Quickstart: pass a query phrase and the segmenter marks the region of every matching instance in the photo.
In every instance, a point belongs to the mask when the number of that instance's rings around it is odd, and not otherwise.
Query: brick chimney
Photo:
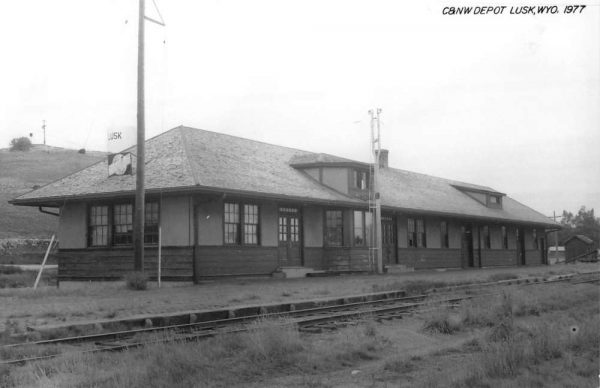
[[[388,158],[389,150],[385,149],[381,149],[380,151],[379,158],[379,164],[380,168],[387,168],[388,166]]]

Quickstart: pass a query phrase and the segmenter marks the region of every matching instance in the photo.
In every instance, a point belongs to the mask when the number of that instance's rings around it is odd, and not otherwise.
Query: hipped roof
[[[314,153],[265,143],[209,131],[180,126],[146,141],[145,187],[148,193],[169,192],[216,192],[323,203],[332,205],[366,207],[368,202],[334,190],[323,185],[304,172],[299,166],[313,164],[346,164],[367,165],[360,162],[325,154]],[[534,223],[552,226],[557,225],[538,212],[506,196],[502,200],[502,209],[489,208],[470,197],[457,187],[490,192],[497,192],[489,187],[469,184],[392,168],[383,168],[380,175],[381,204],[385,208],[413,212]],[[67,201],[101,197],[132,196],[135,191],[135,175],[114,176],[108,177],[107,161],[105,160],[11,200],[15,205],[46,206],[57,206]],[[135,154],[135,147],[126,150]]]

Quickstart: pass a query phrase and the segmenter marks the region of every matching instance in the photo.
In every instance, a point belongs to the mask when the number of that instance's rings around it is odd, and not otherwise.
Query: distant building
[[[368,271],[373,269],[372,242],[373,218],[369,201],[373,165],[326,154],[304,151],[187,127],[178,127],[146,141],[145,267],[152,276],[156,272],[158,232],[161,227],[163,277],[193,280],[232,275],[271,275],[287,267],[337,271]],[[388,152],[380,152],[380,176],[381,216],[384,266],[398,265],[417,269],[533,265],[546,263],[547,245],[544,231],[560,227],[540,213],[489,187],[460,182],[388,167]],[[135,185],[135,160],[131,175],[109,175],[106,160],[11,200],[14,205],[57,208],[60,212],[59,229],[59,279],[117,278],[134,269],[132,240]]]
[[[582,235],[575,235],[566,240],[564,244],[565,248],[565,252],[566,260],[568,261],[580,259],[585,260],[593,260],[597,259],[597,244],[591,239],[586,236]]]
[[[563,246],[550,246],[548,250],[548,264],[554,264],[558,263],[565,262],[565,247]]]

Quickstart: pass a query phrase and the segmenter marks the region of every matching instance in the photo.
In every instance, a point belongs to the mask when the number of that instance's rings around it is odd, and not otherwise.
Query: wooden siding
[[[320,247],[304,247],[304,266],[308,268],[312,268],[316,270],[322,270],[327,269],[326,264],[324,257],[324,249]]]
[[[368,255],[368,248],[335,247],[328,247],[323,249],[323,253],[326,269],[334,271],[369,271],[371,268]]]
[[[57,255],[59,264],[58,271],[59,279],[63,280],[92,279],[112,279],[121,278],[127,273],[133,271],[133,249],[112,249],[110,250],[60,250]],[[193,272],[193,248],[163,247],[162,252],[162,277],[166,279],[179,280],[192,280]],[[157,273],[157,248],[145,250],[145,269],[149,276],[156,278]]]
[[[534,250],[526,249],[526,265],[542,265],[541,252],[540,250]]]
[[[418,269],[441,268],[461,268],[461,249],[441,249],[419,248],[398,248],[398,254],[399,264],[405,265],[412,268]]]
[[[495,266],[513,266],[517,265],[517,253],[516,249],[490,249],[488,250],[482,250],[481,254],[482,258],[482,267]]]
[[[219,246],[197,246],[195,252],[195,268],[197,278],[216,276],[241,275],[269,275],[275,271],[279,266],[278,259],[278,247],[241,247]]]

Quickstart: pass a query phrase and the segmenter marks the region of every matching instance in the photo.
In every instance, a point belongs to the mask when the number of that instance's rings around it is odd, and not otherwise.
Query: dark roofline
[[[571,240],[576,238],[585,243],[585,244],[592,245],[594,244],[594,240],[593,240],[588,237],[584,235],[575,235],[573,236],[572,236],[563,242],[563,246],[564,245]]]

